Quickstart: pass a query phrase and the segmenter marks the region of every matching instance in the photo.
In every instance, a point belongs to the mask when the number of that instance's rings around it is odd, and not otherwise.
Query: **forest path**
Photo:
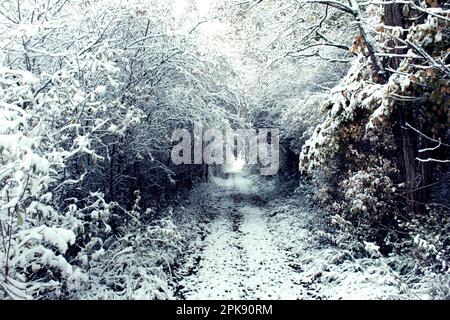
[[[284,252],[276,245],[273,235],[267,225],[267,213],[264,209],[263,203],[250,179],[241,173],[232,173],[228,179],[213,178],[212,183],[216,189],[214,199],[215,204],[214,209],[218,211],[208,227],[209,233],[203,240],[203,249],[201,253],[192,259],[186,259],[187,263],[180,268],[184,274],[178,284],[177,297],[187,299],[297,299],[303,295],[303,288],[300,284],[300,274],[291,268]]]

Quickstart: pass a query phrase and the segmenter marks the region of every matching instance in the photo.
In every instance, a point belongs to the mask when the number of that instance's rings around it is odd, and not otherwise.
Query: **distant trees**
[[[239,39],[244,39],[245,52],[249,65],[254,65],[253,74],[254,79],[248,89],[250,100],[247,118],[255,127],[274,127],[280,129],[282,166],[280,173],[291,179],[298,179],[298,158],[302,146],[312,133],[313,128],[319,123],[324,114],[319,105],[326,94],[344,75],[353,55],[348,50],[351,45],[355,28],[349,24],[349,20],[344,13],[331,7],[324,11],[319,4],[309,4],[298,1],[245,1],[235,5],[225,2],[224,6],[234,13],[230,15],[235,23]]]

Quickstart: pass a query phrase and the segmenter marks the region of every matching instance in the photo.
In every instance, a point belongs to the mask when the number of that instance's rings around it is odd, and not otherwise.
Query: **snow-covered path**
[[[186,201],[186,207],[180,208],[180,220],[178,224],[182,227],[186,245],[179,263],[175,266],[173,288],[175,298],[195,300],[202,299],[242,299],[247,300],[266,299],[395,299],[420,296],[426,298],[429,288],[411,288],[401,281],[399,273],[388,266],[396,257],[374,258],[368,253],[355,257],[352,251],[332,244],[324,231],[318,210],[307,205],[301,196],[273,195],[274,187],[262,180],[258,182],[242,173],[232,173],[228,179],[216,178],[195,188],[191,198]]]
[[[232,174],[228,180],[216,178],[213,182],[218,187],[217,204],[218,215],[211,223],[209,227],[209,233],[204,240],[204,250],[197,260],[197,265],[194,272],[185,276],[179,283],[181,297],[189,299],[296,299],[301,297],[303,289],[299,282],[299,274],[290,267],[285,255],[277,246],[267,225],[267,217],[263,208],[259,205],[256,191],[253,187],[250,180],[241,174]]]

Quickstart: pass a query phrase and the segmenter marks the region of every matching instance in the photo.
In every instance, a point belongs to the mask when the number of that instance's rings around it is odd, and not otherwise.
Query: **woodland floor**
[[[209,234],[204,241],[204,248],[196,270],[191,274],[186,276],[179,284],[184,287],[179,294],[188,299],[296,299],[299,294],[299,275],[291,268],[285,254],[277,245],[268,227],[264,209],[261,206],[261,200],[257,195],[249,179],[241,176],[233,175],[227,180],[216,178],[213,183],[222,188],[217,216],[209,226]]]
[[[181,261],[174,269],[175,282],[174,287],[174,298],[191,300],[208,299],[376,299],[429,298],[425,292],[429,289],[422,286],[414,288],[414,284],[405,284],[405,278],[389,267],[392,258],[354,257],[351,250],[345,250],[320,240],[321,226],[315,210],[301,204],[302,199],[285,195],[269,198],[260,195],[271,186],[256,184],[251,176],[241,173],[233,173],[228,179],[216,178],[198,187],[186,205],[179,210],[184,212],[179,221],[180,225],[190,225],[182,231],[187,241]],[[201,216],[203,220],[196,220]]]

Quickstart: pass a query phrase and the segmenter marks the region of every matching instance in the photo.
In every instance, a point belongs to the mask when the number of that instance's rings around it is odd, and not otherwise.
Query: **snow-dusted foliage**
[[[164,217],[157,219],[149,211],[143,214],[140,221],[136,218],[136,211],[129,213],[137,219],[120,228],[115,235],[104,240],[98,237],[90,239],[85,248],[78,253],[76,259],[83,267],[89,270],[89,276],[73,297],[84,299],[169,299],[173,298],[169,285],[171,273],[171,267],[181,250],[179,246],[181,237],[172,219],[172,209],[170,209]]]
[[[29,71],[13,70],[3,67],[1,74],[1,148],[1,216],[0,223],[2,246],[0,251],[2,275],[4,279],[1,283],[5,293],[14,298],[39,297],[49,291],[58,292],[62,283],[58,280],[70,278],[75,270],[64,257],[69,245],[73,245],[75,241],[75,231],[83,225],[79,217],[70,213],[64,214],[55,205],[55,189],[60,181],[64,161],[81,149],[76,137],[73,144],[64,149],[60,147],[59,137],[62,132],[68,129],[70,125],[61,126],[62,131],[53,130],[52,124],[62,120],[61,110],[50,110],[51,99],[35,94],[42,82]],[[84,144],[82,152],[89,151]],[[95,128],[87,129],[92,132]]]
[[[300,157],[300,170],[317,177],[322,199],[346,221],[355,227],[352,231],[361,239],[369,239],[379,244],[385,252],[395,248],[401,251],[421,250],[427,253],[417,254],[436,270],[446,271],[448,262],[443,256],[448,256],[450,248],[444,234],[448,233],[448,219],[444,213],[448,208],[445,204],[431,199],[431,187],[436,183],[446,188],[440,175],[448,169],[448,147],[443,145],[448,138],[448,89],[449,73],[448,46],[449,10],[416,2],[399,5],[385,5],[378,3],[367,7],[365,12],[355,10],[364,8],[356,4],[349,7],[356,17],[363,16],[370,22],[371,29],[370,34],[358,35],[350,50],[358,55],[347,75],[330,93],[328,98],[321,106],[328,111],[324,121],[316,127],[312,136],[304,145]],[[391,18],[392,6],[402,9],[403,17],[412,20],[399,24]],[[402,22],[401,17],[393,15]]]
[[[297,138],[299,134],[307,136],[311,126],[315,126],[322,114],[320,108],[314,107],[313,99],[321,99],[321,92],[329,90],[340,78],[347,68],[351,53],[338,49],[342,47],[348,49],[348,45],[351,41],[350,33],[353,28],[347,23],[348,19],[340,12],[332,8],[323,11],[318,4],[308,5],[299,1],[267,2],[253,3],[249,2],[241,4],[238,11],[241,16],[242,32],[251,35],[253,41],[248,47],[248,53],[261,67],[255,72],[258,80],[252,92],[258,99],[254,104],[249,113],[250,120],[257,126],[276,126],[282,130],[282,138],[294,138],[294,144],[297,149],[304,141],[304,137]],[[326,38],[321,37],[326,33]]]
[[[151,199],[155,199],[161,192],[176,187],[179,169],[170,164],[171,132],[178,126],[190,127],[195,120],[213,126],[226,125],[228,108],[238,103],[234,94],[228,92],[226,76],[220,78],[217,73],[228,73],[230,68],[225,58],[215,61],[208,60],[199,52],[194,35],[179,31],[179,21],[170,18],[174,8],[170,2],[150,1],[82,1],[26,1],[1,3],[0,42],[2,46],[0,72],[0,239],[0,294],[10,298],[60,298],[75,297],[78,289],[102,283],[105,297],[144,297],[148,287],[162,277],[157,268],[169,266],[175,255],[169,249],[177,244],[177,233],[169,218],[159,221],[147,220],[156,225],[144,227],[142,217],[135,215],[133,200],[138,193],[142,206],[152,207]],[[93,262],[119,258],[131,268],[122,272]],[[189,172],[189,180],[204,171],[193,167]],[[142,264],[140,250],[153,257]],[[130,221],[141,226],[126,229]],[[145,298],[162,297],[162,292]],[[116,276],[122,280],[112,284]]]
[[[348,240],[343,241],[335,232],[328,233],[325,227],[327,223],[320,213],[320,209],[310,207],[297,197],[290,197],[286,199],[277,199],[270,202],[268,207],[274,232],[279,234],[277,240],[285,251],[290,261],[290,266],[298,271],[301,276],[300,281],[305,289],[303,294],[309,299],[383,299],[416,298],[416,293],[406,284],[402,282],[401,276],[387,264],[386,259],[379,259],[380,254],[377,246],[372,243],[368,243],[357,248],[354,242],[350,244]],[[419,294],[423,297],[429,295],[431,291],[424,290]],[[300,212],[297,208],[300,204],[303,208]],[[319,222],[320,227],[316,227]]]

